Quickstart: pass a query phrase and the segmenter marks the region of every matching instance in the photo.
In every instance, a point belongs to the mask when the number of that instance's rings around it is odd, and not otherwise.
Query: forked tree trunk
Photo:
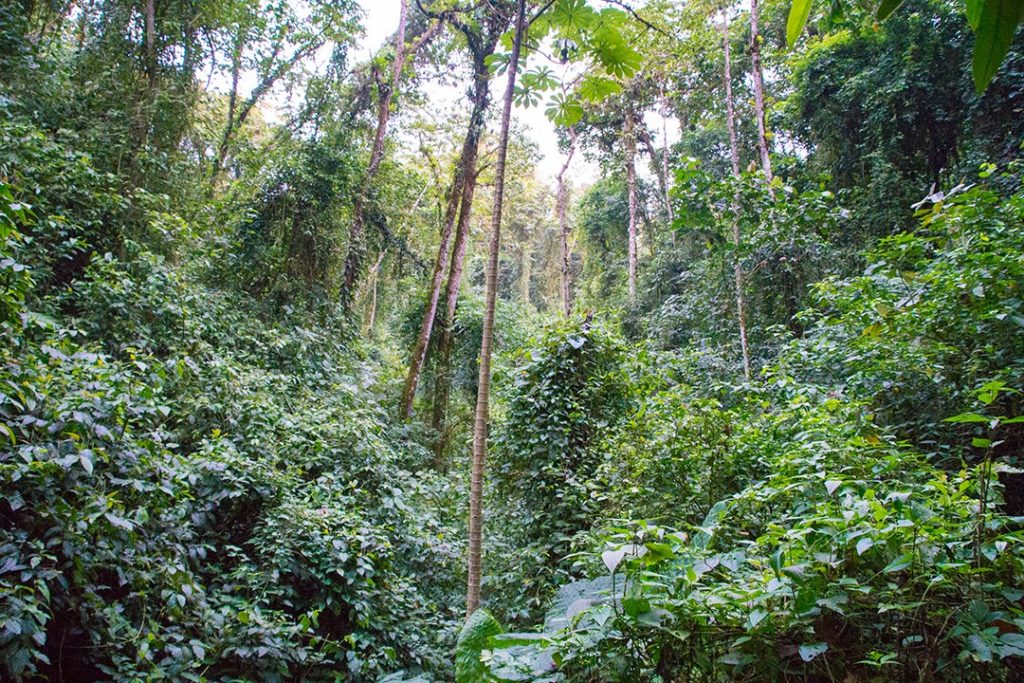
[[[736,291],[736,303],[744,376],[748,381],[751,376],[748,342],[745,313],[744,276],[739,256],[740,236],[740,207],[739,188],[737,188],[732,207],[733,212],[732,239],[734,248],[733,261],[734,284]],[[732,173],[738,182],[740,175],[739,153],[736,130],[736,121],[731,79],[731,65],[728,10],[724,10],[723,27],[724,69],[724,78],[726,97],[727,126],[729,138]]]
[[[393,96],[398,87],[405,60],[405,37],[409,5],[409,0],[401,0],[399,23],[395,39],[395,54],[390,81],[386,83],[382,80],[378,85],[380,95],[378,105],[376,129],[369,162],[363,178],[362,186],[354,202],[352,221],[349,233],[348,251],[344,265],[341,299],[342,307],[348,312],[352,302],[365,251],[365,207],[371,185],[382,159],[390,112],[390,107]]]
[[[409,368],[401,400],[401,417],[406,420],[412,417],[414,400],[431,336],[445,273],[448,265],[452,234],[460,203],[465,177],[467,150],[465,143],[457,163],[447,201],[447,205],[442,223],[442,231],[434,266],[419,333],[411,355]]]
[[[767,134],[763,73],[761,57],[761,41],[758,24],[758,0],[751,0],[750,12],[751,40],[750,48],[755,112],[758,130],[758,145],[762,169],[769,183],[769,192],[773,194],[770,186],[773,176]]]
[[[228,153],[230,140],[234,131],[236,112],[238,101],[238,94],[241,71],[241,60],[244,40],[241,30],[236,38],[232,51],[231,60],[231,88],[229,93],[227,119],[218,149],[217,157],[211,178],[215,181],[218,174],[223,167]]]
[[[506,160],[513,97],[525,23],[526,0],[518,0],[514,39],[508,67],[508,76],[504,97],[495,173],[494,203],[486,275],[484,317],[483,322],[477,399],[474,422],[470,494],[467,595],[467,616],[472,615],[479,606],[482,568],[483,483],[489,418],[489,398],[493,333],[496,299]]]
[[[567,206],[568,200],[565,176],[574,155],[577,140],[575,128],[569,128],[570,142],[571,140],[567,156],[557,177],[557,209],[560,232],[560,250],[561,294],[563,313],[566,317],[570,317],[572,310],[572,304],[570,274],[569,225],[567,215]]]
[[[448,438],[447,413],[451,382],[451,346],[469,232],[478,173],[476,165],[480,140],[484,130],[486,113],[490,103],[490,74],[486,62],[489,55],[493,53],[497,40],[487,36],[479,43],[470,42],[474,63],[474,89],[472,99],[474,106],[467,135],[466,148],[473,153],[466,163],[466,180],[464,184],[458,224],[452,254],[450,271],[445,290],[445,309],[439,332],[431,424],[437,436],[435,447],[435,461],[438,469],[443,471],[445,463],[444,458]]]
[[[442,280],[449,261],[449,247],[456,210],[458,210],[458,225],[455,232],[455,243],[451,251],[451,264],[446,292],[446,317],[453,317],[457,299],[477,174],[476,165],[479,143],[485,123],[486,110],[489,104],[489,75],[482,50],[479,55],[474,55],[474,82],[472,98],[473,107],[456,171],[445,217],[441,243],[420,331],[410,364],[402,399],[401,413],[406,420],[412,417],[414,400],[436,318]],[[447,344],[446,334],[450,325],[446,324],[441,331],[441,342]],[[438,371],[447,373],[447,368],[439,366]]]
[[[628,287],[629,301],[634,303],[636,296],[637,264],[637,203],[635,157],[636,153],[635,117],[632,108],[627,104],[624,133],[626,174],[628,197]]]
[[[444,455],[448,441],[447,413],[451,384],[451,352],[453,331],[466,251],[476,177],[475,172],[467,181],[464,191],[456,237],[452,252],[451,266],[445,290],[445,310],[439,331],[437,349],[437,365],[435,376],[431,425],[438,437],[435,446],[435,463],[438,470],[445,470]]]

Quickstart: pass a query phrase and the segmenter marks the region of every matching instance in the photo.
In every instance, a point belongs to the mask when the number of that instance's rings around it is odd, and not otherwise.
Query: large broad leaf
[[[546,110],[547,117],[554,123],[559,126],[569,128],[577,124],[583,118],[584,112],[583,108],[579,101],[575,99],[566,97],[559,92],[551,100]]]
[[[464,625],[459,635],[456,646],[456,667],[455,677],[456,683],[477,683],[488,680],[487,670],[480,657],[482,652],[487,646],[490,638],[501,633],[502,629],[497,620],[484,609],[477,609]]]
[[[990,422],[991,418],[975,413],[964,413],[944,419],[944,422],[961,423],[986,423]]]
[[[612,577],[608,575],[591,580],[583,580],[564,585],[559,589],[554,598],[545,618],[544,631],[550,633],[557,631],[568,626],[577,614],[594,605],[613,600],[612,592],[613,584]],[[619,578],[615,583],[615,588],[620,592],[625,582],[623,578]]]
[[[555,667],[553,656],[555,651],[551,644],[551,639],[543,634],[533,633],[506,633],[493,636],[488,639],[488,648],[492,653],[492,658],[489,663],[490,671],[494,678],[500,681],[531,681],[553,671]]]
[[[808,662],[827,651],[829,647],[827,643],[812,643],[810,644],[803,644],[799,646],[799,655],[804,662]]]
[[[882,0],[876,11],[876,18],[881,21],[887,18],[903,3],[903,0]]]
[[[618,94],[622,89],[622,85],[613,79],[597,75],[590,74],[584,77],[578,87],[578,94],[585,100],[592,102],[599,102],[611,95]]]
[[[972,63],[975,86],[979,94],[985,90],[999,68],[1009,49],[1018,25],[1024,15],[1024,0],[982,0],[982,5],[977,21],[976,37]]]
[[[623,547],[615,550],[609,550],[602,553],[602,560],[610,573],[614,573],[619,565],[626,555],[626,551]]]
[[[788,17],[786,32],[788,46],[793,47],[801,34],[807,22],[812,5],[812,0],[793,0]]]
[[[972,30],[976,31],[978,27],[984,0],[966,0],[966,13],[969,24]]]
[[[588,6],[585,0],[558,0],[554,5],[550,17],[551,23],[563,33],[569,35],[576,35],[579,31],[589,28],[593,23],[597,16],[596,12]]]
[[[609,26],[602,26],[592,34],[589,44],[591,52],[608,73],[620,77],[629,78],[639,69],[642,63],[642,56],[629,45],[622,33]]]
[[[706,549],[719,525],[722,519],[728,511],[728,501],[723,500],[714,504],[706,516],[702,524],[698,533],[694,534],[692,541],[693,546],[700,549]]]

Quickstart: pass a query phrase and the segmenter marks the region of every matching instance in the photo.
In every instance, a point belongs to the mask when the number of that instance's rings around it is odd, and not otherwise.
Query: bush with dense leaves
[[[444,644],[452,636],[458,610],[448,602],[459,583],[460,533],[447,524],[450,485],[430,473],[412,474],[429,459],[425,450],[404,440],[377,402],[374,374],[340,340],[347,336],[313,319],[267,311],[237,292],[213,290],[144,248],[129,242],[127,260],[98,254],[60,300],[43,302],[50,311],[71,311],[58,319],[33,313],[24,286],[11,278],[3,301],[12,313],[6,324],[2,366],[4,447],[0,455],[3,491],[2,647],[5,676],[20,677],[60,670],[81,679],[154,677],[280,680],[292,677],[367,680],[399,667],[448,668]],[[6,193],[7,250],[19,240],[11,222],[28,220],[21,206]]]

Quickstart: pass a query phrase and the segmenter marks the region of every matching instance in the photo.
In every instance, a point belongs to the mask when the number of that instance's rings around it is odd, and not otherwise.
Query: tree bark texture
[[[495,173],[494,204],[492,212],[491,233],[486,271],[485,300],[477,398],[474,422],[470,491],[467,597],[467,616],[471,616],[480,605],[482,566],[483,486],[489,420],[489,398],[494,320],[495,312],[506,160],[512,104],[525,24],[526,0],[518,0],[514,40],[508,67],[508,76],[504,97]]]
[[[745,280],[739,255],[740,235],[740,207],[739,188],[737,187],[732,206],[733,215],[732,232],[732,242],[734,247],[733,262],[734,285],[736,290],[736,303],[744,376],[748,381],[751,376],[745,309],[746,305],[744,292]],[[729,137],[731,162],[733,176],[738,180],[740,176],[740,165],[736,126],[736,119],[732,88],[731,62],[729,32],[729,18],[726,11],[723,23],[724,73],[726,99],[727,127]]]

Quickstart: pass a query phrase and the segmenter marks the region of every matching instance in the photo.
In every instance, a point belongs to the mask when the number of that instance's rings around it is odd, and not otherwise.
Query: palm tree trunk
[[[398,87],[405,60],[405,37],[409,5],[409,0],[401,0],[399,24],[395,39],[395,54],[390,82],[378,82],[378,88],[380,95],[378,103],[377,124],[369,162],[363,179],[362,186],[354,202],[352,222],[350,229],[348,249],[344,266],[341,294],[341,304],[347,312],[352,302],[365,251],[365,207],[370,187],[382,160],[392,98]]]
[[[744,277],[739,255],[740,235],[740,208],[739,187],[733,199],[733,207],[732,241],[734,246],[733,263],[734,284],[736,291],[736,305],[744,375],[748,381],[751,375],[745,312]],[[738,180],[740,176],[740,166],[736,127],[736,121],[731,79],[731,63],[729,33],[729,19],[727,9],[724,13],[723,30],[724,65],[724,81],[725,85],[727,122],[733,176]]]
[[[467,596],[467,616],[472,615],[479,606],[482,568],[483,481],[489,418],[489,396],[491,373],[491,361],[500,246],[501,221],[504,193],[505,170],[512,104],[525,24],[526,0],[518,0],[514,41],[508,68],[508,77],[504,98],[495,174],[494,201],[485,288],[485,304],[480,359],[478,390],[474,425],[470,496]]]
[[[564,316],[569,317],[572,311],[570,272],[569,225],[567,217],[567,190],[565,182],[565,175],[569,167],[576,148],[576,128],[570,128],[569,133],[571,142],[566,159],[557,177],[557,209],[560,232],[561,269],[561,294]]]

